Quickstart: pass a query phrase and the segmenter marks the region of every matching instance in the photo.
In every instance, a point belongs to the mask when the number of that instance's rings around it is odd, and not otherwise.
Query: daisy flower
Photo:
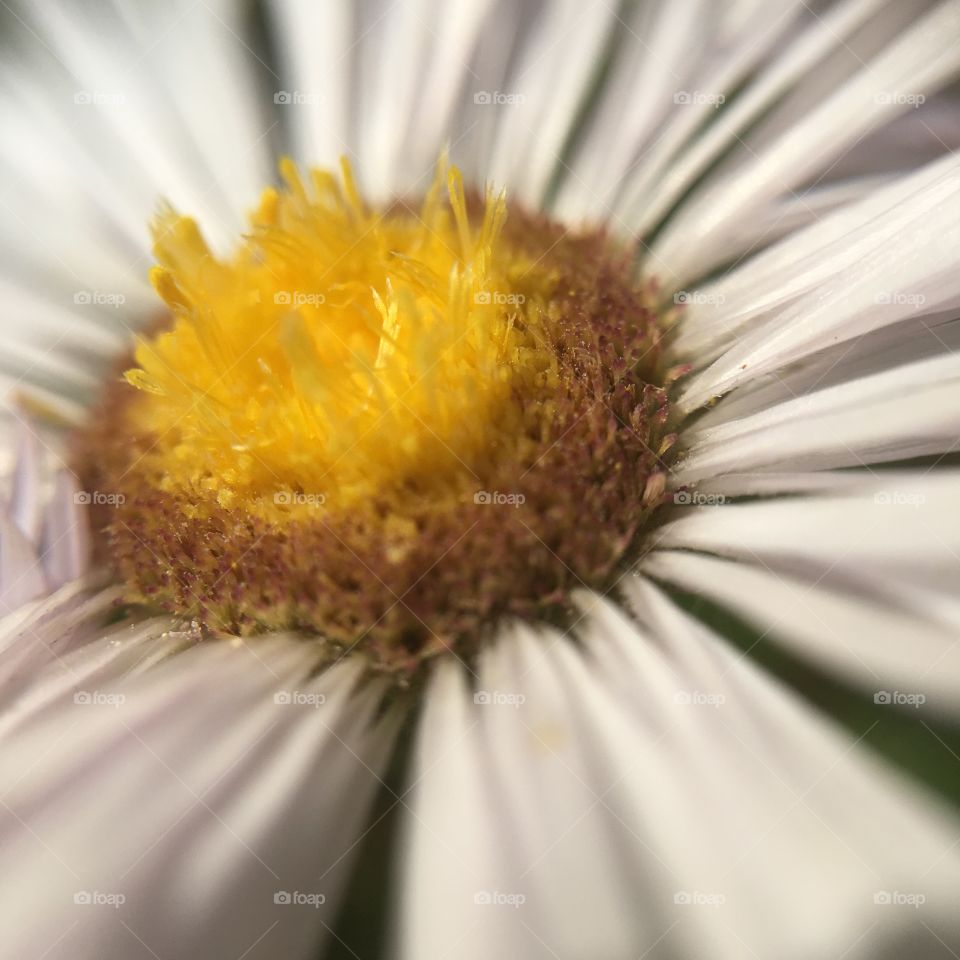
[[[412,960],[956,957],[960,951],[960,651],[958,640],[960,345],[960,2],[709,0],[495,3],[489,0],[18,2],[3,5],[2,117],[3,505],[0,515],[0,821],[4,955],[17,958],[342,957]]]

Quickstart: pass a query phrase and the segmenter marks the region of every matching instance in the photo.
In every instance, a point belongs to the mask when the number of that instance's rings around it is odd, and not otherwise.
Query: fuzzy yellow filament
[[[252,220],[252,230],[233,257],[221,261],[210,251],[193,220],[166,209],[153,225],[157,262],[150,279],[174,315],[173,328],[137,345],[135,367],[125,377],[146,394],[133,412],[138,428],[162,438],[157,482],[162,491],[212,493],[220,507],[247,509],[263,517],[280,516],[302,496],[335,510],[411,492],[441,497],[456,489],[479,461],[503,444],[503,434],[517,434],[523,412],[510,401],[516,391],[545,386],[556,370],[544,333],[532,265],[512,255],[498,242],[506,213],[505,199],[488,192],[481,217],[470,219],[459,171],[441,167],[419,210],[399,205],[382,212],[369,210],[360,199],[348,163],[342,164],[341,179],[317,170],[306,183],[289,160],[280,166],[286,190],[267,189]],[[511,294],[520,285],[530,296]]]

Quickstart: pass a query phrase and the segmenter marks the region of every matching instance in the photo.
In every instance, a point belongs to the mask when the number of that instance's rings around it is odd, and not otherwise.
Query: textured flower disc
[[[632,251],[616,248],[601,231],[573,233],[488,191],[484,198],[465,193],[458,171],[441,166],[423,201],[373,211],[360,199],[346,163],[340,177],[315,170],[307,181],[284,162],[282,191],[266,190],[243,242],[227,260],[212,254],[194,221],[167,209],[154,224],[154,286],[171,311],[154,334],[138,342],[134,359],[77,442],[77,466],[87,488],[105,493],[110,504],[95,512],[103,550],[135,599],[198,618],[210,629],[247,633],[290,627],[315,636],[321,661],[353,648],[401,678],[444,649],[469,658],[490,625],[508,615],[564,620],[571,591],[582,585],[608,590],[625,558],[638,552],[646,518],[663,495],[668,408],[661,344],[664,323],[653,308],[652,290],[635,285]]]

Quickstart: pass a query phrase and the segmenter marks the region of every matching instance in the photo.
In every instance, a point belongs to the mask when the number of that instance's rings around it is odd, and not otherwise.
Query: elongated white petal
[[[917,470],[885,470],[881,476],[865,471],[838,470],[834,471],[794,472],[732,473],[708,479],[697,485],[697,494],[723,495],[724,500],[745,496],[759,496],[763,497],[781,494],[837,493],[859,488],[860,493],[869,490],[871,495],[882,489],[905,489],[918,479]]]
[[[960,172],[960,164],[956,157],[945,157],[887,185],[861,200],[814,223],[697,290],[698,296],[690,299],[676,345],[681,352],[702,358],[714,356],[754,320],[764,318],[819,286],[896,236],[916,214],[935,208]]]
[[[717,885],[753,886],[754,896],[727,900],[708,921],[721,941],[731,933],[743,941],[730,943],[732,956],[743,956],[744,943],[757,955],[820,956],[838,952],[861,958],[936,951],[937,941],[953,943],[960,932],[950,904],[960,862],[956,849],[957,818],[874,757],[708,630],[681,612],[652,585],[636,580],[622,584],[628,599],[659,640],[673,683],[662,680],[668,691],[680,678],[688,685],[670,697],[661,694],[656,705],[672,719],[666,743],[688,742],[683,754],[705,774],[694,794],[715,834],[698,852],[703,860],[719,855]],[[625,639],[622,618],[605,603],[598,615]],[[728,906],[745,910],[742,928],[721,915]],[[921,921],[911,907],[899,912],[891,907],[913,901],[927,914]],[[687,824],[676,816],[678,846]],[[636,659],[651,670],[656,656]],[[711,819],[726,806],[729,818]],[[621,641],[614,656],[628,656]],[[827,862],[831,881],[821,882]]]
[[[174,621],[160,618],[109,628],[105,627],[122,593],[119,588],[106,588],[88,578],[70,583],[40,600],[24,605],[0,621],[0,737],[11,735],[22,722],[72,694],[75,689],[90,689],[153,663],[175,650],[195,642],[198,637],[195,630],[183,628]]]
[[[642,630],[604,600],[585,598],[582,651],[553,631],[508,630],[482,665],[474,692],[456,665],[443,665],[433,680],[419,740],[402,888],[401,956],[434,960],[446,956],[596,957],[679,956],[806,958],[840,952],[866,931],[861,958],[892,938],[924,937],[924,923],[948,940],[956,935],[947,892],[960,874],[954,824],[926,797],[862,751],[654,592],[639,599],[656,632]],[[924,893],[923,916],[883,908],[875,899],[892,890]],[[818,882],[829,862],[832,882]]]
[[[180,104],[171,97],[171,89],[178,89],[178,81],[164,76],[168,70],[185,69],[177,65],[175,56],[158,59],[153,69],[145,70],[141,61],[149,52],[148,45],[161,43],[178,21],[168,10],[162,26],[152,30],[150,37],[137,40],[124,19],[106,11],[98,20],[97,30],[91,30],[88,16],[71,5],[55,1],[41,5],[24,5],[22,16],[35,58],[54,57],[52,70],[66,73],[74,85],[73,95],[63,101],[62,121],[80,128],[85,141],[102,156],[108,156],[117,168],[140,168],[154,195],[147,202],[154,205],[158,192],[198,217],[212,241],[221,246],[240,229],[242,213],[255,198],[220,193],[216,168],[206,168],[201,152],[219,146],[219,167],[246,164],[265,147],[261,142],[247,143],[248,131],[239,143],[226,135],[235,124],[217,125],[222,139],[211,141],[212,131],[208,131],[200,148],[190,135]],[[221,81],[236,75],[233,46],[205,44],[204,77],[221,72]],[[233,113],[250,110],[253,101],[240,95],[230,102]],[[202,12],[216,18],[216,11],[208,4]],[[152,212],[149,206],[140,210],[143,220]],[[223,10],[216,29],[222,29]],[[248,183],[253,177],[238,177]],[[111,56],[102,54],[108,46]]]
[[[706,187],[698,199],[688,202],[653,246],[656,260],[665,264],[669,283],[682,286],[695,274],[702,273],[740,252],[730,246],[726,225],[761,207],[763,203],[811,178],[872,129],[911,106],[904,94],[931,93],[947,83],[960,69],[960,51],[952,41],[960,28],[960,5],[954,0],[945,0],[894,39],[879,55],[835,91],[757,152],[751,161],[714,185]]]
[[[871,195],[898,177],[894,174],[889,176],[859,176],[853,179],[821,186],[775,201],[754,216],[737,223],[732,229],[733,243],[752,249],[764,247],[826,218],[833,212],[844,208]]]
[[[960,472],[949,468],[932,472],[896,471],[891,474],[849,473],[825,495],[687,509],[653,534],[660,547],[695,549],[788,569],[801,566],[820,579],[839,572],[876,574],[953,594],[960,574],[960,517],[955,507],[960,493]],[[723,483],[718,478],[710,489],[722,491]]]
[[[454,954],[467,960],[493,955],[526,957],[625,956],[639,942],[635,919],[644,912],[643,898],[632,897],[621,873],[614,833],[604,819],[579,744],[578,722],[555,678],[542,668],[528,674],[542,641],[519,627],[488,658],[473,696],[459,668],[449,663],[440,666],[430,688],[416,755],[410,835],[402,876],[401,956],[428,960]]]
[[[823,18],[816,18],[795,40],[731,105],[704,133],[665,170],[649,166],[641,167],[643,176],[630,185],[627,218],[639,233],[646,233],[673,206],[703,173],[757,117],[841,43],[883,4],[885,0],[848,0],[827,10]],[[791,21],[779,11],[773,28],[782,28]],[[705,91],[718,92],[717,86],[706,86]]]
[[[705,430],[835,386],[855,384],[860,379],[932,358],[943,357],[960,348],[960,321],[953,310],[908,318],[904,321],[857,338],[855,345],[844,343],[829,347],[784,370],[759,377],[743,384],[697,418],[696,429]]]
[[[432,32],[424,29],[424,23],[432,23],[439,14],[435,0],[412,0],[408,3],[387,5],[382,9],[375,9],[369,27],[364,25],[362,94],[363,106],[359,116],[360,153],[364,158],[364,178],[373,188],[374,195],[389,198],[417,188],[422,192],[424,180],[429,177],[436,163],[440,148],[438,139],[430,145],[432,154],[419,169],[404,170],[404,149],[407,127],[414,112],[423,78],[423,65],[428,56]]]
[[[593,0],[559,0],[544,8],[542,22],[532,32],[508,81],[510,89],[503,92],[518,99],[517,103],[489,104],[486,109],[498,111],[496,133],[487,176],[495,182],[511,184],[515,195],[529,203],[540,203],[577,112],[587,92],[609,32],[616,23],[617,9],[606,3]]]
[[[502,19],[507,12],[501,7],[496,18],[489,15],[494,6],[493,0],[451,0],[435,4],[430,13],[432,48],[425,63],[418,65],[418,86],[404,140],[393,148],[401,152],[394,159],[401,173],[400,189],[408,189],[415,183],[422,192],[422,178],[425,171],[432,171],[441,147],[447,140],[459,162],[463,157],[461,139],[455,132],[459,122],[477,106],[472,99],[476,93],[498,89],[497,79],[477,73],[474,55],[481,38],[496,30],[504,30]]]
[[[895,239],[915,219],[936,208],[954,189],[960,172],[960,160],[950,155],[896,180],[860,201],[828,216],[766,250],[711,283],[699,288],[689,300],[676,346],[681,353],[697,358],[699,365],[713,357],[745,331],[827,283],[843,271]],[[815,302],[810,299],[803,301],[807,310]]]
[[[13,410],[17,447],[11,467],[11,503],[8,511],[0,503],[0,617],[12,613],[19,606],[86,574],[90,558],[89,528],[82,503],[89,499],[80,492],[75,476],[64,469],[58,469],[52,483],[48,479],[49,462],[58,459],[53,443],[25,420],[22,412]]]
[[[21,605],[40,596],[48,590],[41,563],[34,546],[4,511],[0,509],[0,618],[16,609]]]
[[[898,610],[881,601],[819,583],[817,575],[798,575],[698,554],[656,550],[645,559],[642,569],[649,575],[709,597],[749,621],[768,642],[784,646],[793,655],[814,664],[876,696],[893,692],[919,697],[917,708],[934,716],[956,716],[960,699],[960,650],[955,631]]]
[[[676,96],[684,94],[684,85],[694,89],[693,74],[720,18],[716,7],[698,0],[690,3],[637,5],[613,65],[614,73],[586,121],[590,126],[566,176],[556,211],[567,219],[618,220],[621,212],[614,201],[622,178],[641,145],[656,140],[654,132],[676,108]],[[695,104],[686,104],[679,112],[688,123],[703,122],[702,113]],[[764,37],[759,35],[755,49],[762,50]]]
[[[245,6],[235,0],[206,0],[201,4],[175,0],[161,4],[132,4],[115,0],[116,9],[142,50],[141,69],[158,77],[175,108],[185,134],[183,142],[194,146],[203,166],[194,176],[206,193],[220,194],[226,206],[239,215],[252,206],[273,173],[269,156],[270,136],[277,123],[271,98],[263,89],[257,74],[270,75],[269,68],[246,38]]]
[[[43,516],[43,446],[37,433],[21,416],[15,422],[17,448],[14,456],[9,513],[11,519],[30,542],[36,542],[39,537]]]
[[[40,554],[47,581],[52,589],[84,575],[89,568],[91,551],[90,534],[87,516],[82,504],[82,492],[75,477],[67,471],[60,471],[55,480],[50,502],[46,508]]]
[[[768,468],[780,470],[827,469],[931,455],[954,449],[960,437],[960,410],[956,401],[960,393],[960,354],[952,354],[919,362],[792,399],[745,417],[701,430],[695,428],[683,437],[690,449],[672,473],[677,483],[690,483],[729,472]]]
[[[96,137],[89,134],[100,130],[98,116],[79,115],[86,122],[70,124],[72,106],[78,93],[76,80],[54,60],[45,60],[41,54],[39,60],[31,57],[29,70],[0,65],[0,92],[12,133],[0,146],[0,159],[6,179],[19,189],[4,196],[8,208],[21,226],[21,243],[35,242],[36,248],[48,250],[48,259],[57,260],[57,254],[67,253],[84,265],[122,257],[124,251],[145,251],[144,213],[152,210],[157,187],[139,170],[116,162],[124,155],[98,155]],[[98,246],[71,252],[70,247],[78,232],[97,235]],[[35,219],[43,211],[56,216],[58,232],[43,230],[43,223]],[[24,44],[34,53],[33,37]]]
[[[129,958],[139,951],[160,956],[314,957],[336,911],[350,850],[360,833],[389,746],[388,732],[372,723],[378,692],[356,690],[359,666],[345,664],[310,680],[310,644],[278,637],[237,647],[225,642],[200,644],[125,678],[92,676],[101,685],[55,699],[20,723],[15,736],[0,738],[6,780],[0,823],[7,872],[16,864],[18,883],[4,904],[17,914],[17,924],[7,932],[8,947],[16,956],[47,949],[49,957]],[[142,652],[149,655],[148,637],[139,638]]]
[[[781,369],[826,348],[888,326],[960,305],[960,283],[954,266],[954,240],[960,240],[960,178],[953,171],[922,192],[914,202],[903,203],[901,230],[864,253],[863,257],[765,321],[730,346],[712,365],[689,381],[679,401],[682,409],[693,409],[747,381]]]
[[[284,66],[274,94],[289,94],[289,101],[277,104],[283,109],[292,134],[295,155],[298,160],[318,165],[332,165],[341,154],[352,152],[349,128],[349,77],[356,52],[353,45],[351,4],[346,0],[333,0],[320,4],[302,0],[279,0],[269,5],[268,11],[275,23]]]

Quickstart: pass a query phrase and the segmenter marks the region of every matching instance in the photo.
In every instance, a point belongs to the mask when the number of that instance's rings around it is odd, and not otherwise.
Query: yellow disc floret
[[[368,210],[359,197],[346,161],[340,179],[316,170],[307,184],[288,160],[281,168],[286,190],[266,190],[244,243],[230,259],[219,260],[206,245],[194,220],[167,210],[156,221],[153,284],[176,318],[171,330],[139,343],[127,381],[153,396],[137,408],[141,428],[163,437],[161,489],[214,491],[220,507],[240,505],[265,517],[285,512],[301,498],[342,510],[411,485],[423,492],[454,488],[505,435],[519,435],[512,395],[557,377],[538,309],[526,309],[526,297],[507,291],[531,287],[531,263],[516,258],[499,240],[506,213],[505,197],[488,193],[480,222],[472,223],[458,170],[440,170],[420,209]]]
[[[99,548],[127,588],[126,599],[188,616],[208,630],[247,634],[276,629],[296,630],[317,644],[319,661],[361,651],[373,666],[404,679],[447,650],[469,659],[490,627],[509,615],[572,623],[571,593],[583,584],[610,591],[664,491],[663,457],[671,446],[659,317],[650,290],[635,283],[632,254],[598,230],[573,232],[492,192],[465,191],[459,173],[441,163],[431,189],[418,201],[373,209],[360,199],[349,168],[304,176],[284,161],[281,188],[266,190],[246,235],[229,257],[212,252],[194,221],[166,209],[155,222],[153,283],[168,309],[151,334],[140,338],[123,380],[109,385],[99,411],[78,437],[75,462],[86,489],[115,492],[115,506],[93,509]]]

